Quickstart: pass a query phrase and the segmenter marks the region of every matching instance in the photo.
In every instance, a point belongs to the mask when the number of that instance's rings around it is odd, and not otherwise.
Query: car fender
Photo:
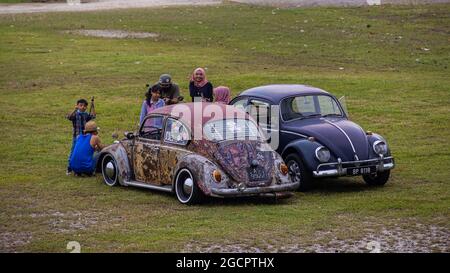
[[[116,143],[103,148],[100,153],[99,158],[97,162],[97,170],[101,172],[101,166],[103,158],[106,154],[111,154],[116,161],[118,170],[118,177],[120,185],[125,185],[125,182],[130,180],[131,174],[131,170],[126,150],[121,143]]]
[[[373,150],[373,148],[372,147],[374,142],[378,140],[385,142],[387,146],[387,152],[386,156],[391,156],[390,146],[389,145],[387,141],[380,135],[375,133],[371,133],[373,134],[368,135],[369,148],[371,156],[374,157],[378,157]]]
[[[285,159],[289,154],[293,152],[297,153],[303,161],[303,164],[311,171],[316,169],[319,163],[315,156],[315,150],[322,145],[314,141],[311,141],[307,139],[300,139],[291,142],[286,146],[281,154],[282,158]]]
[[[183,168],[186,168],[190,170],[198,186],[203,193],[208,196],[211,195],[211,187],[226,187],[229,180],[228,176],[219,167],[210,160],[200,155],[196,154],[189,154],[180,159],[180,160],[177,164],[176,171],[172,185],[174,188],[177,173]],[[222,173],[222,180],[219,184],[215,182],[212,177],[212,172],[217,169]]]

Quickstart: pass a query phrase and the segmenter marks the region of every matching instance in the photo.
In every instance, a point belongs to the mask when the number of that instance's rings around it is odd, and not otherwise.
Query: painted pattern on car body
[[[120,176],[119,182],[123,185],[136,182],[162,187],[172,187],[173,192],[174,181],[179,170],[186,168],[190,170],[197,185],[205,195],[216,196],[225,196],[220,193],[226,189],[226,196],[242,196],[291,191],[296,189],[298,185],[290,180],[288,175],[281,174],[278,168],[283,162],[280,156],[261,140],[228,140],[216,142],[204,138],[198,139],[192,139],[185,145],[181,145],[167,142],[162,139],[143,139],[137,131],[131,137],[123,139],[117,143],[109,146],[102,151],[102,156],[111,153],[117,162]],[[250,181],[248,171],[254,167],[264,171],[264,180]],[[163,109],[149,115],[163,115],[165,119],[178,117],[171,115],[170,109]],[[218,182],[214,180],[212,173],[216,170],[222,174],[222,180]],[[248,193],[239,189],[243,184],[245,188],[254,188]],[[202,119],[203,125],[214,118]],[[194,103],[188,103],[188,107],[193,107]],[[224,110],[226,106],[221,106]]]

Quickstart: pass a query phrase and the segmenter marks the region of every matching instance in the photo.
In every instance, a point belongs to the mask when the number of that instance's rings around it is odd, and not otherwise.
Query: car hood
[[[353,122],[345,119],[333,118],[334,119],[322,118],[312,118],[293,121],[288,123],[288,126],[285,126],[284,130],[305,135],[309,137],[313,137],[320,143],[329,149],[335,156],[340,158],[344,161],[363,160],[369,158],[369,148],[367,136],[360,126]],[[357,159],[355,156],[356,153]]]
[[[254,141],[246,140],[244,141],[225,141],[217,144],[217,148],[210,151],[217,162],[227,174],[233,178],[237,182],[244,182],[248,187],[257,186],[267,186],[271,183],[274,173],[274,152],[269,145],[260,141]],[[248,173],[251,168],[263,168],[267,174],[267,179],[260,181],[251,182],[248,177]]]

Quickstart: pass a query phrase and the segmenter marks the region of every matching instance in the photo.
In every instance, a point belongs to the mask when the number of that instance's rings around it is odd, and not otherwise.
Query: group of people
[[[74,109],[71,113],[67,115],[67,119],[72,122],[73,127],[72,138],[72,145],[68,161],[67,174],[75,173],[75,175],[80,175],[84,174],[91,175],[94,173],[98,155],[95,151],[100,151],[106,146],[102,144],[98,134],[98,128],[94,120],[96,117],[96,113],[93,100],[91,102],[91,110],[87,113],[88,102],[84,99],[79,99],[76,104]]]
[[[179,103],[185,99],[180,95],[179,86],[175,83],[172,82],[171,76],[167,74],[160,75],[160,77],[158,82],[149,88],[145,95],[146,97],[141,107],[140,122],[142,122],[144,117],[153,110],[164,106]],[[205,70],[202,68],[196,68],[191,76],[189,84],[189,92],[192,102],[197,101],[222,103],[225,104],[229,104],[231,93],[229,88],[225,86],[221,86],[214,88],[211,82],[207,78]]]
[[[72,145],[68,161],[67,173],[69,176],[72,172],[76,175],[91,175],[95,173],[98,154],[104,147],[98,135],[98,128],[94,120],[96,116],[95,108],[93,100],[91,102],[91,109],[87,113],[88,102],[84,99],[78,100],[74,110],[66,118],[71,121],[73,126]],[[146,115],[157,109],[166,105],[177,104],[185,99],[180,94],[180,87],[172,81],[170,74],[162,74],[157,83],[149,87],[145,95],[145,99],[142,104],[140,114],[140,123],[142,123]],[[212,102],[228,104],[231,98],[231,92],[229,88],[225,86],[213,87],[212,83],[208,81],[204,68],[196,68],[191,75],[189,85],[189,93],[192,101]]]

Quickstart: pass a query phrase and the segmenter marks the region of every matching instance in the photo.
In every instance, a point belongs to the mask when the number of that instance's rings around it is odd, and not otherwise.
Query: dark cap
[[[172,84],[172,80],[170,75],[168,74],[162,74],[159,79],[159,84],[163,86],[167,86]]]

